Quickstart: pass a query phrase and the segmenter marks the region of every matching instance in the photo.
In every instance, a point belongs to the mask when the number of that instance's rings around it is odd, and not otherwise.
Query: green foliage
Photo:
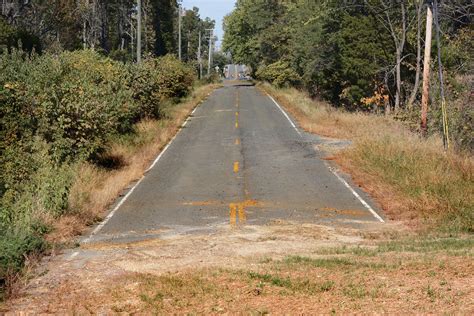
[[[46,249],[47,245],[39,235],[28,231],[14,233],[0,229],[0,302],[2,299],[3,293],[2,289],[10,279],[21,271],[27,257],[32,254],[37,253]]]
[[[157,59],[148,59],[139,65],[129,65],[110,59],[90,50],[39,55],[26,53],[13,49],[11,53],[0,54],[0,160],[0,284],[8,273],[17,273],[29,252],[42,251],[44,245],[42,237],[49,229],[48,225],[55,219],[68,211],[68,195],[75,176],[78,163],[87,160],[94,162],[106,147],[110,139],[119,134],[133,133],[135,123],[142,118],[149,117],[159,118],[163,105],[188,95],[195,79],[193,69],[170,56]]]
[[[140,105],[139,118],[148,117],[152,117],[159,118],[161,114],[160,109],[160,105],[164,100],[183,97],[189,93],[195,80],[194,71],[191,67],[179,62],[175,57],[169,55],[156,59],[146,59],[140,64],[131,66],[132,77],[129,83],[133,92],[133,97]]]
[[[262,59],[261,43],[260,38],[265,31],[278,20],[279,16],[284,12],[281,1],[273,0],[239,0],[234,11],[224,19],[224,25],[225,31],[223,46],[223,50],[231,52],[234,62],[248,65],[253,69],[257,69]]]
[[[290,67],[289,67],[288,63],[281,61],[276,62],[267,66],[262,66],[258,69],[256,73],[256,77],[261,80],[266,81],[278,87],[296,86],[300,84],[301,80],[300,76]]]

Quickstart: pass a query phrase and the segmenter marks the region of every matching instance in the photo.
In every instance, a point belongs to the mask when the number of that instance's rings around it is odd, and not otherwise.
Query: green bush
[[[44,249],[43,235],[49,230],[47,224],[68,210],[68,197],[78,163],[85,160],[94,161],[102,153],[110,139],[118,134],[133,133],[135,123],[145,117],[159,118],[164,105],[189,93],[194,81],[194,70],[169,56],[158,59],[148,59],[139,65],[131,65],[110,59],[90,50],[39,55],[13,49],[0,55],[0,165],[0,290],[8,273],[18,273],[25,259],[23,255]]]
[[[91,51],[66,52],[56,56],[48,55],[28,57],[18,51],[9,55],[5,54],[0,57],[0,67],[5,70],[0,76],[0,100],[7,105],[2,111],[2,123],[7,124],[2,131],[2,141],[6,140],[9,143],[15,143],[34,134],[43,137],[51,146],[51,153],[57,161],[88,159],[101,149],[111,133],[130,131],[132,127],[132,118],[137,116],[138,107],[132,97],[132,92],[126,87],[131,77],[124,65],[103,57]]]
[[[256,73],[256,77],[261,80],[266,81],[278,87],[299,86],[301,82],[300,76],[290,67],[288,63],[281,61],[279,61],[274,63],[267,66],[263,66],[259,67]]]
[[[30,232],[24,232],[14,233],[0,230],[0,302],[3,296],[2,290],[10,277],[14,276],[20,272],[28,256],[34,253],[38,253],[46,249],[47,245],[40,235]]]
[[[192,68],[182,63],[173,56],[166,56],[158,59],[150,58],[145,60],[140,64],[131,66],[130,71],[132,75],[130,82],[130,87],[133,92],[133,97],[140,105],[140,118],[148,117],[149,118],[158,118],[162,115],[161,110],[161,103],[165,100],[183,97],[189,93],[195,80],[194,72]]]

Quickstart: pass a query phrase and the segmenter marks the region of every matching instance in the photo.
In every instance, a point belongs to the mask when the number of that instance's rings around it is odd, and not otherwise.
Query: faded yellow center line
[[[244,205],[243,203],[239,203],[238,207],[238,211],[239,223],[243,224],[246,220],[246,214],[245,210]]]
[[[245,209],[248,206],[256,206],[258,203],[255,201],[243,201],[245,202],[235,203],[231,203],[229,204],[230,216],[230,225],[234,227],[237,225],[237,218],[238,220],[238,224],[241,225],[246,223],[247,217]]]
[[[235,145],[240,145],[240,140],[238,137],[235,141]]]
[[[239,162],[234,162],[234,166],[233,169],[234,173],[238,173],[239,171]]]
[[[235,226],[237,222],[237,205],[233,203],[232,203],[229,205],[230,209],[230,224],[233,226]]]
[[[239,124],[237,120],[235,123],[235,128],[238,128],[239,126]]]

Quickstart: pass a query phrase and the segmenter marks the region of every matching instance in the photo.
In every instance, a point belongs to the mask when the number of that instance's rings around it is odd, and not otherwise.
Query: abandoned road
[[[231,228],[246,225],[260,225],[275,221],[284,221],[356,226],[361,223],[384,220],[372,209],[370,200],[363,193],[355,190],[342,177],[331,170],[314,147],[319,142],[317,137],[299,131],[291,119],[274,100],[249,84],[233,82],[217,90],[200,106],[193,113],[177,136],[155,161],[145,176],[122,197],[107,218],[86,238],[84,242],[127,242],[163,236],[170,234],[209,233],[217,226],[227,223]]]

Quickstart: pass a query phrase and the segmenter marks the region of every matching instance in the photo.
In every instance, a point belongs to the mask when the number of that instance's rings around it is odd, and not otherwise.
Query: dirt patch
[[[465,242],[447,252],[443,250],[444,244],[428,248],[421,242],[421,249],[413,250],[410,244],[392,244],[391,236],[398,236],[400,227],[376,224],[361,230],[314,225],[277,222],[271,225],[234,228],[223,226],[210,235],[179,235],[118,245],[95,244],[80,248],[78,256],[71,258],[70,253],[45,259],[39,270],[44,272],[25,288],[20,298],[11,301],[4,309],[14,312],[51,313],[203,313],[207,314],[230,313],[266,313],[286,314],[300,313],[363,312],[368,310],[383,313],[425,313],[436,312],[455,313],[473,311],[473,279],[472,242]]]
[[[47,312],[54,305],[58,311],[69,308],[65,304],[72,301],[77,302],[76,296],[94,289],[101,291],[110,286],[111,279],[131,273],[150,273],[155,275],[192,269],[217,268],[235,269],[252,266],[265,258],[280,259],[290,254],[309,255],[319,247],[334,246],[341,243],[348,244],[360,243],[362,239],[357,230],[327,227],[308,224],[275,223],[267,226],[245,226],[238,228],[231,228],[227,225],[217,228],[216,232],[209,235],[179,235],[124,244],[87,244],[79,249],[79,255],[71,259],[71,251],[62,255],[45,258],[38,269],[40,276],[32,281],[20,294],[20,298],[11,301],[8,308],[14,310]],[[65,303],[58,303],[56,297],[63,297],[60,301]],[[75,290],[66,290],[69,286]]]

